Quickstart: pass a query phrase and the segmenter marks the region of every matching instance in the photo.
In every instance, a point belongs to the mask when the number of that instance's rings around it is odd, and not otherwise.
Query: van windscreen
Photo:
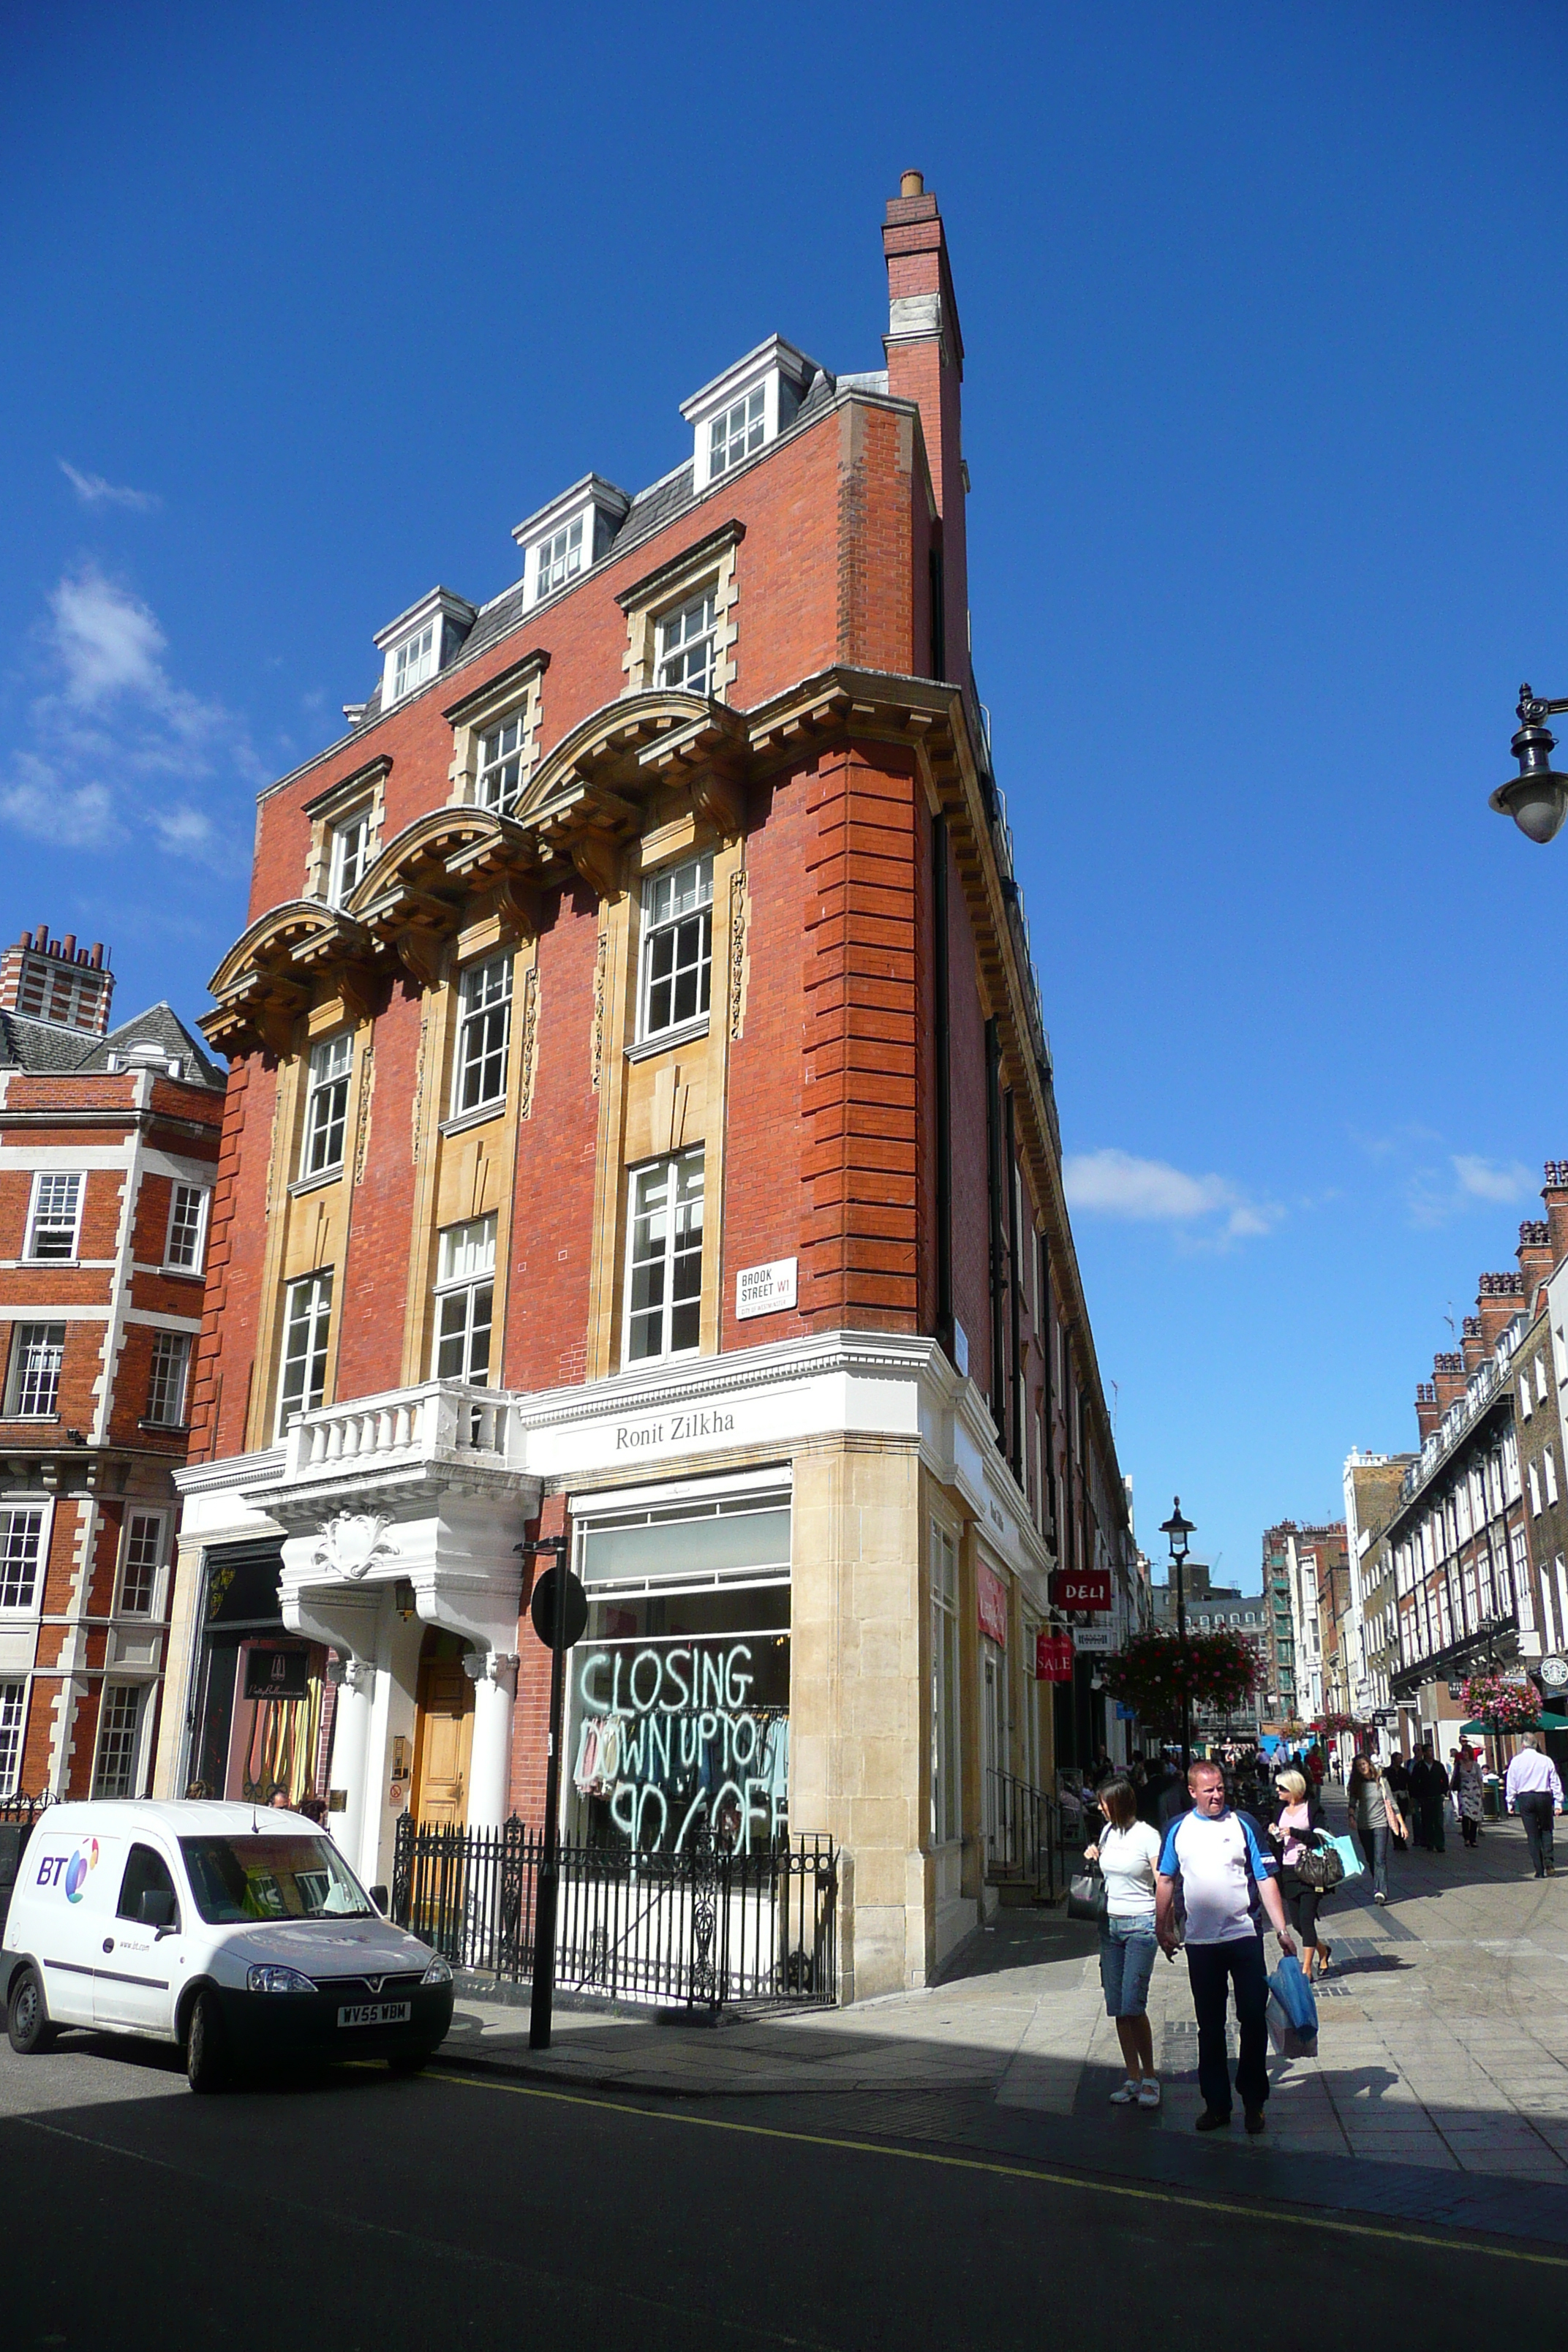
[[[184,1837],[179,1841],[195,1902],[204,1920],[210,1924],[374,1916],[363,1894],[331,1842],[324,1837],[235,1834]]]

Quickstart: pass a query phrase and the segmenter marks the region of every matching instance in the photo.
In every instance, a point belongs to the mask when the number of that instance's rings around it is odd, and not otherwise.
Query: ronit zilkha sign
[[[738,1270],[736,1280],[736,1319],[746,1319],[795,1308],[797,1297],[797,1259],[792,1258]]]

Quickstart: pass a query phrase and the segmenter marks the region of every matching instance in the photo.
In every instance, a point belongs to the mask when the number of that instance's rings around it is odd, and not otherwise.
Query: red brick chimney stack
[[[1415,1393],[1415,1408],[1419,1440],[1422,1444],[1438,1429],[1442,1416],[1435,1386],[1429,1382],[1419,1382]]]
[[[926,191],[921,173],[908,170],[901,176],[900,194],[886,206],[883,237],[889,296],[889,331],[884,340],[889,395],[918,403],[937,508],[943,583],[945,667],[949,679],[966,684],[969,678],[964,473],[962,447],[961,393],[963,351],[942,226],[935,196]]]
[[[1549,1220],[1532,1220],[1521,1223],[1517,1255],[1526,1313],[1532,1316],[1536,1310],[1539,1291],[1550,1278],[1557,1261],[1552,1249]]]
[[[1553,1267],[1568,1256],[1568,1161],[1553,1160],[1545,1163],[1542,1193]]]
[[[79,947],[74,934],[52,940],[47,924],[23,933],[18,942],[0,954],[0,1010],[96,1038],[106,1034],[115,977],[105,966],[102,942],[93,942],[90,948]]]
[[[1463,1319],[1461,1344],[1461,1353],[1467,1376],[1473,1374],[1485,1360],[1487,1351],[1483,1343],[1479,1318],[1475,1316],[1466,1316]]]
[[[1524,1285],[1522,1276],[1517,1272],[1483,1274],[1479,1278],[1478,1306],[1484,1347],[1489,1355],[1493,1352],[1503,1332],[1524,1304]]]
[[[1449,1406],[1464,1394],[1467,1383],[1462,1357],[1458,1352],[1439,1352],[1434,1356],[1434,1387],[1438,1420]]]

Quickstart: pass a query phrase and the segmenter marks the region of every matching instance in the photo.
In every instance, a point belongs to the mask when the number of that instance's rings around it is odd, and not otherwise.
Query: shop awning
[[[1568,1733],[1568,1715],[1543,1709],[1533,1723],[1527,1723],[1518,1727],[1522,1730],[1534,1729]],[[1489,1736],[1494,1727],[1481,1721],[1463,1723],[1459,1727],[1459,1737]]]

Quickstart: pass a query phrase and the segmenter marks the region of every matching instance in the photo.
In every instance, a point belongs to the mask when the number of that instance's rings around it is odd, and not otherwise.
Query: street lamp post
[[[1568,813],[1568,774],[1552,769],[1550,760],[1557,740],[1543,721],[1568,711],[1568,698],[1546,699],[1535,697],[1528,682],[1521,685],[1517,711],[1520,724],[1510,747],[1521,772],[1491,793],[1489,804],[1497,813],[1510,815],[1529,838],[1542,846],[1555,836]]]
[[[1171,1567],[1175,1578],[1178,1640],[1182,1661],[1182,1770],[1184,1779],[1190,1765],[1191,1730],[1191,1695],[1187,1672],[1184,1568],[1189,1550],[1188,1539],[1195,1526],[1182,1515],[1179,1496],[1174,1498],[1173,1515],[1160,1528],[1168,1537]]]

